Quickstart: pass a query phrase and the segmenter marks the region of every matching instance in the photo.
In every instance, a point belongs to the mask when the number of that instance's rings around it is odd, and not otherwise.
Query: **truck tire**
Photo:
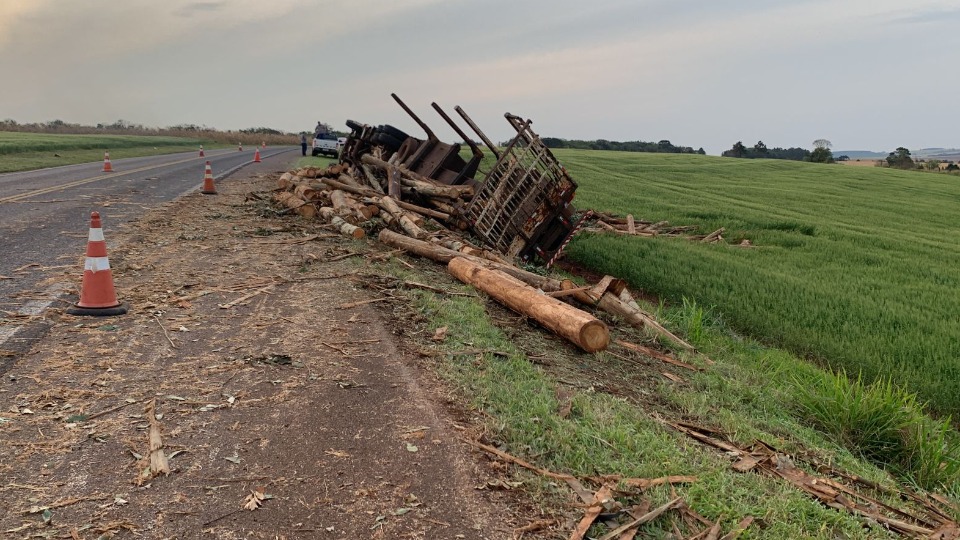
[[[409,135],[402,131],[390,125],[380,125],[377,130],[390,136],[401,142],[407,139]]]
[[[313,148],[311,151],[311,156],[316,157],[323,152],[321,150],[317,148]]]
[[[388,151],[394,152],[399,149],[401,145],[401,141],[387,133],[381,132],[373,136],[372,141],[373,143],[383,145]]]

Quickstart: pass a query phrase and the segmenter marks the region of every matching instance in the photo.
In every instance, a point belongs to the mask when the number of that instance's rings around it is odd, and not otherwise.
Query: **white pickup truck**
[[[333,157],[337,156],[339,152],[339,144],[338,137],[332,133],[317,133],[313,141],[311,155],[316,156],[323,154]]]

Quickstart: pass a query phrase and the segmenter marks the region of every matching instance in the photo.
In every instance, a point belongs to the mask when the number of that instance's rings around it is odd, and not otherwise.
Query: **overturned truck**
[[[571,204],[577,185],[530,126],[532,122],[508,113],[504,116],[516,134],[505,147],[496,147],[459,105],[455,110],[497,160],[489,170],[482,174],[480,167],[485,153],[435,102],[432,108],[463,140],[470,150],[469,159],[463,157],[461,144],[444,142],[395,94],[391,94],[399,105],[425,132],[424,139],[412,136],[390,125],[373,126],[350,120],[346,122],[351,131],[340,155],[341,163],[349,166],[375,190],[398,199],[423,197],[418,201],[448,215],[452,223],[475,236],[483,244],[505,255],[526,262],[538,261],[550,267],[578,228],[574,220],[575,210]],[[455,194],[445,199],[443,193]]]

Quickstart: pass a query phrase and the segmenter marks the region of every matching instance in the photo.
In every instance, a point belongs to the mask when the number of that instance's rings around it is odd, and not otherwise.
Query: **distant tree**
[[[931,170],[939,170],[939,167],[941,162],[939,160],[934,159],[927,161],[925,164],[926,169]]]
[[[911,169],[915,167],[915,165],[910,152],[907,148],[899,147],[893,152],[889,153],[886,159],[889,166],[894,168]]]
[[[959,166],[955,163],[951,163],[946,167],[946,171],[956,171],[960,170],[960,166]]]
[[[552,137],[544,137],[540,140],[549,148],[563,148],[567,147],[565,139],[561,139]]]
[[[765,156],[769,153],[767,147],[764,142],[761,140],[754,145],[754,152],[760,156]]]
[[[810,162],[827,163],[833,163],[834,159],[830,148],[832,144],[829,140],[823,139],[818,139],[813,141],[814,149],[808,158]]]
[[[700,155],[706,155],[706,153],[705,151],[701,146],[697,151],[696,153]]]
[[[733,146],[729,152],[731,157],[742,158],[747,155],[747,148],[743,145],[742,141],[737,141]]]
[[[838,161],[842,161],[841,162],[845,161],[849,161],[849,156],[845,155],[841,155],[835,159]],[[859,160],[860,159],[856,160],[859,161]]]

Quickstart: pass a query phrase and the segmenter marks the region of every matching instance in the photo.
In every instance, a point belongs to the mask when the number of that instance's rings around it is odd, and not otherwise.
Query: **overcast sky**
[[[0,0],[0,117],[25,122],[60,120],[87,124],[110,123],[118,119],[157,127],[189,122],[228,130],[264,126],[290,131],[311,130],[319,119],[342,129],[347,118],[373,124],[390,123],[415,135],[420,132],[389,96],[395,91],[446,140],[457,138],[428,107],[434,100],[449,111],[460,104],[494,140],[504,140],[512,133],[502,114],[508,112],[531,118],[538,134],[572,139],[667,140],[717,154],[739,140],[750,146],[761,139],[769,146],[810,146],[813,139],[829,138],[836,149],[888,151],[898,147],[960,146],[960,1],[914,0],[485,0],[313,0]]]

